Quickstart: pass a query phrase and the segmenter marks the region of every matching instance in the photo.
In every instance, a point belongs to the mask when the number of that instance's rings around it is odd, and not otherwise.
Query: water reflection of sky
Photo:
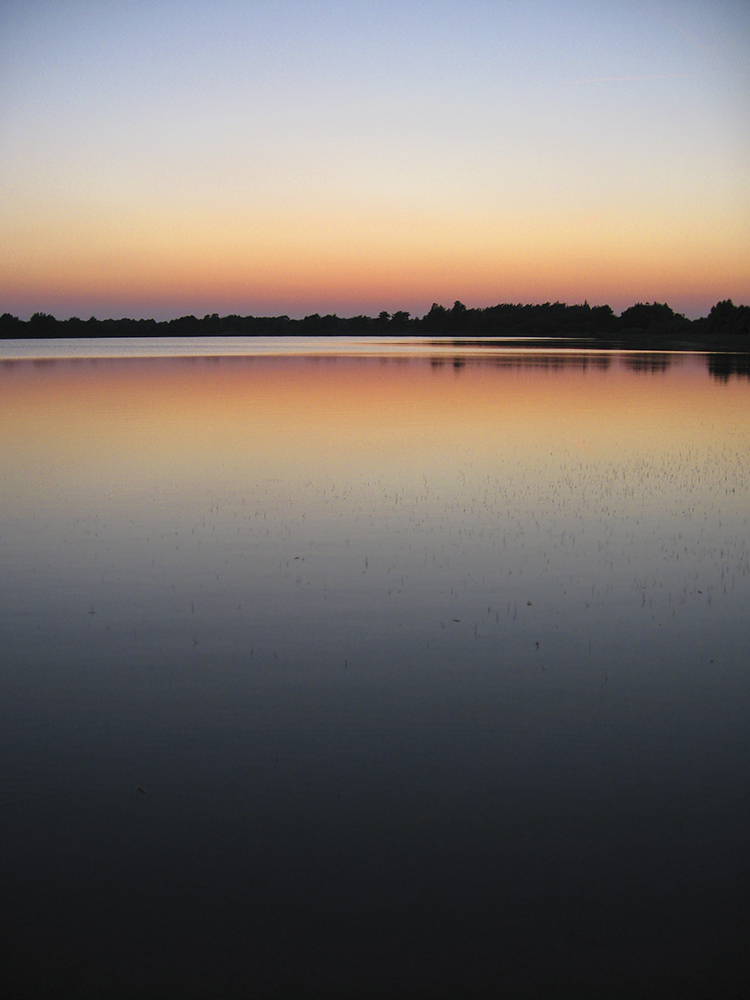
[[[490,994],[499,982],[531,990],[539,971],[535,940],[552,954],[550,976],[630,983],[660,975],[668,985],[738,973],[737,928],[748,927],[745,837],[748,809],[746,610],[750,596],[750,392],[746,378],[712,378],[703,356],[494,353],[484,358],[290,356],[14,361],[0,367],[0,543],[4,842],[16,862],[1,886],[19,918],[6,926],[21,982],[49,973],[82,988],[74,957],[95,940],[93,984],[131,991],[165,981],[177,996],[181,974],[255,981],[262,996],[332,980],[383,985],[382,950],[392,955],[403,996],[427,991],[438,972],[453,990],[472,966]],[[41,966],[33,943],[46,933],[53,941]]]

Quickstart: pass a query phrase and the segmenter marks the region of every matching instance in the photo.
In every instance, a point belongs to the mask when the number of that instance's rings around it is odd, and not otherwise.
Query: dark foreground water
[[[750,986],[750,385],[746,367],[700,356],[410,347],[322,345],[312,356],[260,344],[256,356],[202,357],[185,357],[117,358],[6,361],[0,368],[0,968],[4,996],[167,997],[745,996]]]

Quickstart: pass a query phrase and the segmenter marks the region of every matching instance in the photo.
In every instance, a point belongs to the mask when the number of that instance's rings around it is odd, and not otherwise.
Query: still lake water
[[[511,346],[231,340],[0,345],[0,873],[2,977],[16,995],[121,997],[716,996],[746,995],[750,897],[750,380],[697,354],[624,354]]]

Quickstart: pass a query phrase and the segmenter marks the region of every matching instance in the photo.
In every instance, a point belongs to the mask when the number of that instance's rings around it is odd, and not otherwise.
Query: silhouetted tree
[[[335,314],[327,314],[321,318],[321,330],[327,335],[331,335],[338,332],[339,324],[339,317]]]
[[[653,326],[667,323],[674,318],[674,312],[668,305],[655,302],[651,304],[638,303],[623,311],[620,318],[622,329],[634,328],[648,331]]]
[[[57,325],[57,321],[54,316],[42,312],[38,312],[33,314],[29,322],[29,336],[35,338],[54,337],[58,336]]]
[[[750,335],[750,306],[735,306],[730,298],[719,302],[713,306],[708,316],[700,322],[701,328],[713,338],[719,335]]]
[[[5,339],[23,339],[26,335],[25,331],[26,325],[17,317],[7,312],[0,316],[0,338]]]

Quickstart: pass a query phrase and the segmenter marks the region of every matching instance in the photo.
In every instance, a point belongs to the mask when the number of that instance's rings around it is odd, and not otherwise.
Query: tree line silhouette
[[[382,312],[376,317],[361,315],[346,318],[331,314],[321,316],[316,313],[297,320],[287,316],[265,317],[211,314],[200,318],[191,315],[165,321],[149,319],[59,319],[39,311],[26,322],[6,312],[0,318],[0,339],[141,337],[252,336],[353,336],[370,335],[475,338],[577,338],[621,342],[640,342],[646,339],[700,341],[714,342],[721,338],[747,336],[750,342],[750,306],[736,306],[728,298],[715,304],[707,316],[692,321],[661,303],[637,303],[616,316],[610,306],[568,305],[564,303],[524,304],[505,303],[484,308],[468,308],[458,300],[449,308],[436,304],[420,319],[405,311]]]

